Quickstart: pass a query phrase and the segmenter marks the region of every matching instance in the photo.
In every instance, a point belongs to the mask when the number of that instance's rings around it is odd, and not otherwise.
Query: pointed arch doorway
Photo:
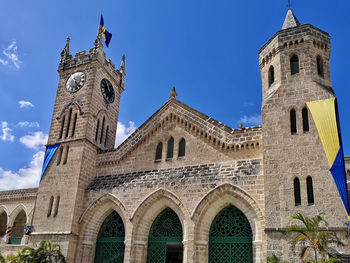
[[[182,226],[180,221],[176,213],[170,208],[166,208],[157,216],[152,225],[149,233],[148,244],[147,259],[147,263],[183,263],[183,243],[182,245],[183,235]]]
[[[97,238],[95,256],[95,263],[124,263],[124,253],[125,247],[124,243],[125,237],[125,230],[123,222],[121,218],[117,212],[114,211],[106,218],[101,227]]]
[[[243,213],[243,212],[234,206],[230,205],[219,212],[214,219],[211,225],[209,235],[209,263],[253,263],[252,229],[247,218]]]

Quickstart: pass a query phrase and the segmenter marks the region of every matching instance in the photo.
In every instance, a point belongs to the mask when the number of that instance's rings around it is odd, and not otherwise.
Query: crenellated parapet
[[[125,56],[123,55],[121,63],[119,68],[116,68],[114,63],[110,59],[106,59],[105,53],[103,50],[103,46],[99,36],[98,36],[94,43],[94,47],[89,50],[89,52],[83,51],[77,52],[74,56],[70,54],[70,37],[67,38],[66,44],[64,48],[61,53],[61,56],[58,69],[59,72],[73,68],[75,68],[89,64],[97,61],[101,63],[108,72],[110,74],[116,79],[118,80],[120,86],[124,91],[125,75]]]

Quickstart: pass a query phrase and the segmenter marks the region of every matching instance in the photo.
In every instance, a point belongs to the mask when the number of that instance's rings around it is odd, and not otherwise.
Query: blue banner
[[[333,177],[339,193],[343,202],[348,217],[350,217],[350,211],[349,198],[347,184],[345,168],[344,156],[342,146],[340,146],[340,147],[330,171],[331,172]]]
[[[41,181],[44,174],[51,160],[54,155],[60,144],[54,144],[56,145],[51,145],[47,146],[44,159],[43,167],[42,169],[40,181]]]

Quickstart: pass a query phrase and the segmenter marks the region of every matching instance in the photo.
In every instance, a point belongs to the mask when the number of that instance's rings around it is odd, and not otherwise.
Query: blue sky
[[[0,15],[1,34],[0,39],[0,189],[10,189],[36,186],[41,168],[44,147],[49,129],[58,80],[57,68],[60,54],[67,36],[71,36],[71,53],[90,49],[96,36],[100,12],[102,7],[106,27],[113,35],[109,49],[105,48],[106,56],[119,66],[122,55],[126,54],[126,87],[121,99],[119,122],[118,141],[122,140],[167,101],[170,90],[175,85],[179,95],[178,99],[206,114],[232,127],[236,127],[241,121],[246,126],[259,125],[261,102],[261,83],[258,62],[258,51],[273,34],[281,28],[287,11],[287,0],[262,0],[242,1],[222,0],[216,1],[198,0],[188,1],[148,0],[120,1],[35,1],[3,0]],[[332,37],[331,72],[334,91],[338,97],[345,154],[350,156],[350,126],[349,121],[350,109],[347,104],[350,98],[350,79],[347,71],[350,67],[349,34],[350,17],[348,13],[350,1],[294,0],[291,6],[301,23],[310,23],[329,33]]]

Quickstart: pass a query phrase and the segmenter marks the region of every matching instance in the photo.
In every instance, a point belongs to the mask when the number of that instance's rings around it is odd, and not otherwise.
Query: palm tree
[[[43,262],[57,263],[55,262],[63,263],[65,262],[65,258],[61,252],[60,250],[60,246],[57,244],[52,243],[49,241],[42,240],[38,249],[37,250],[38,257],[36,262]]]
[[[318,252],[325,255],[328,250],[328,246],[332,243],[339,245],[343,244],[341,242],[334,232],[330,231],[324,231],[320,229],[320,224],[323,222],[327,227],[328,223],[324,220],[323,215],[318,215],[314,217],[308,217],[298,213],[290,217],[292,221],[294,219],[299,221],[302,225],[294,225],[288,226],[285,232],[285,236],[292,232],[298,234],[294,240],[293,245],[294,249],[297,243],[301,242],[304,246],[301,253],[301,259],[304,260],[308,254],[311,249],[314,253],[315,263],[319,262],[318,261]]]
[[[57,244],[52,243],[49,241],[42,240],[40,243],[39,247],[35,249],[30,247],[26,247],[20,252],[18,252],[17,258],[20,262],[33,263],[31,262],[40,263],[64,263],[65,259],[63,255],[60,250],[60,246]]]

